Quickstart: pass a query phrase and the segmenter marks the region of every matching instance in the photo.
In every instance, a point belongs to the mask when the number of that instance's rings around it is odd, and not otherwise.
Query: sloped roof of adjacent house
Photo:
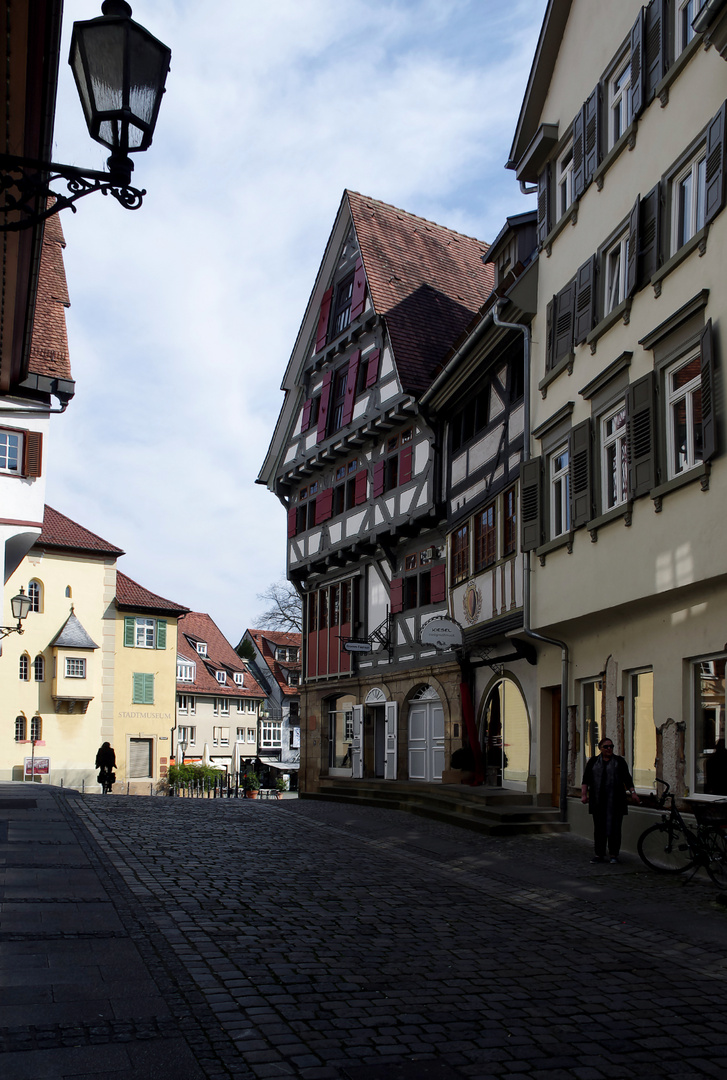
[[[67,648],[90,649],[94,650],[100,647],[92,640],[72,609],[70,615],[54,640],[50,643],[51,647],[62,647]]]
[[[103,539],[47,505],[44,509],[43,527],[40,535],[35,541],[35,546],[95,554],[103,554],[119,556],[124,554],[123,550]]]
[[[118,609],[122,611],[131,611],[155,614],[164,614],[174,617],[180,616],[189,611],[188,608],[166,599],[146,589],[121,572],[117,570],[116,581],[116,604]]]
[[[263,699],[267,696],[231,645],[208,614],[189,611],[178,620],[178,654],[196,664],[195,682],[177,681],[177,687],[185,693]],[[204,642],[207,646],[207,656],[200,655],[197,650],[197,642]],[[225,671],[227,678],[225,683],[220,683],[215,674],[219,671]],[[234,673],[243,673],[243,686],[234,683]]]
[[[253,629],[245,631],[253,640],[283,694],[287,696],[297,696],[300,692],[300,687],[289,685],[286,672],[291,671],[301,672],[301,662],[276,661],[275,655],[276,647],[297,647],[299,659],[302,642],[302,635],[298,633]]]
[[[29,361],[29,373],[64,380],[71,380],[71,372],[65,315],[65,308],[70,306],[62,253],[65,243],[59,216],[55,215],[46,220],[43,241]]]
[[[466,328],[493,288],[494,280],[493,270],[481,261],[489,249],[486,243],[348,189],[343,196],[348,202],[375,312],[385,318],[392,344],[397,371],[404,390],[416,392],[426,389],[437,371],[445,353],[454,341]]]

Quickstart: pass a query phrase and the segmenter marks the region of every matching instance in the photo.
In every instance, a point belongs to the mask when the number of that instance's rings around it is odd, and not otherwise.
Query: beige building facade
[[[725,459],[722,341],[727,310],[722,282],[727,232],[725,205],[725,67],[722,57],[691,24],[693,4],[669,3],[602,5],[593,0],[549,4],[508,164],[523,182],[537,186],[539,248],[538,305],[532,325],[531,454],[522,474],[522,543],[531,561],[532,629],[563,644],[538,647],[537,785],[542,793],[553,787],[555,756],[562,746],[568,792],[576,795],[586,760],[606,734],[633,769],[637,790],[651,790],[658,775],[682,795],[708,799],[727,792],[707,776],[709,759],[725,732],[727,549],[724,542],[727,471]],[[568,661],[566,710],[559,711],[563,654]],[[588,827],[574,799],[568,813],[576,827]],[[567,725],[567,747],[559,729],[562,715]]]

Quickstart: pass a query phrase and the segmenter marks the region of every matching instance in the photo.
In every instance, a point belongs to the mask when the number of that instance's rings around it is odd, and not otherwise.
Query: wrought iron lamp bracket
[[[146,191],[129,186],[130,174],[124,170],[107,172],[81,169],[77,167],[0,154],[0,232],[18,231],[30,227],[68,207],[75,211],[74,203],[81,198],[98,190],[105,195],[111,194],[124,208],[132,210],[140,208]],[[66,185],[66,192],[53,190],[51,186],[60,182]],[[51,206],[47,205],[48,196],[56,200]],[[10,215],[21,214],[19,219],[9,220]],[[40,199],[42,210],[37,208]]]
[[[19,619],[18,624],[10,627],[0,626],[0,640],[1,640],[13,633],[23,634],[24,630]]]

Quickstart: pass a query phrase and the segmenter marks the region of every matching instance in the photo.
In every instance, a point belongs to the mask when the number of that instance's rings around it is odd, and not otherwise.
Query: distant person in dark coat
[[[612,739],[605,737],[599,743],[600,754],[590,758],[586,765],[582,781],[582,802],[589,805],[589,813],[593,816],[595,853],[592,862],[604,862],[608,851],[611,863],[617,863],[621,844],[622,818],[628,811],[628,793],[637,805],[640,801],[635,791],[632,777],[625,759],[615,754]]]
[[[713,753],[706,757],[705,768],[705,782],[706,793],[723,796],[727,795],[727,752],[724,739],[719,739],[716,743]]]
[[[110,791],[115,779],[113,771],[116,767],[116,761],[115,752],[109,742],[104,742],[97,752],[95,765],[99,770],[99,783],[101,784],[104,794]]]

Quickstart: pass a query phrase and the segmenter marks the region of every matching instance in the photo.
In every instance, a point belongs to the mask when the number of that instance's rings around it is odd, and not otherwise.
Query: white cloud
[[[282,574],[285,555],[285,514],[274,496],[254,484],[282,401],[280,384],[344,187],[353,188],[483,239],[495,237],[506,215],[530,207],[504,167],[546,0],[518,0],[508,5],[476,0],[277,0],[276,4],[136,0],[133,16],[172,48],[172,67],[153,147],[136,159],[135,184],[149,189],[142,210],[126,213],[109,198],[90,196],[74,215],[65,212],[66,264],[72,306],[67,316],[77,397],[54,425],[48,489],[49,503],[128,551],[121,567],[146,587],[213,616],[234,641],[260,610],[255,594]],[[62,64],[55,158],[99,168],[106,154],[87,139],[69,70]],[[71,0],[66,5],[66,36],[74,19],[97,16],[97,0]]]

